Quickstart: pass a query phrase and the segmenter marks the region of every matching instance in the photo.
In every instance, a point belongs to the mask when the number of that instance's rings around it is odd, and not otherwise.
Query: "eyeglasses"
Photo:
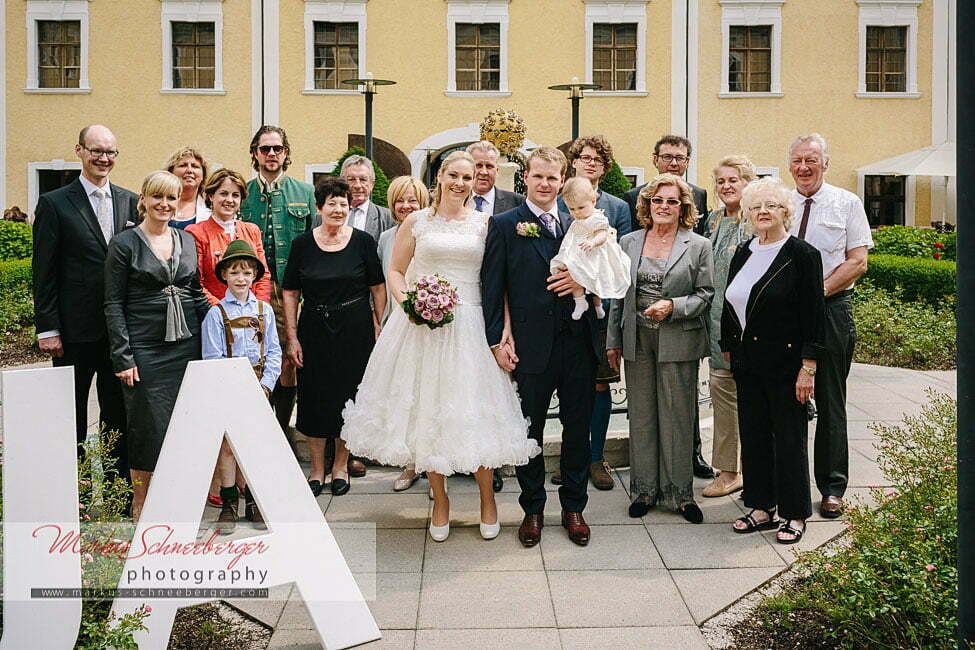
[[[589,164],[604,165],[605,161],[601,158],[588,155],[582,155],[577,159],[585,164]]]
[[[110,150],[92,149],[82,145],[80,146],[87,151],[96,159],[100,158],[103,156],[107,157],[110,160],[114,160],[118,156],[119,152],[118,150]]]
[[[286,148],[282,145],[265,145],[257,147],[257,148],[263,155],[276,154],[283,152]]]
[[[690,158],[689,156],[679,155],[665,154],[661,154],[657,156],[657,157],[667,163],[676,161],[677,163],[682,164],[688,162]]]
[[[748,207],[748,211],[758,211],[763,209],[767,211],[772,212],[778,210],[784,209],[784,206],[780,204],[772,202],[764,202],[759,204],[755,204]]]
[[[669,207],[676,207],[682,205],[680,200],[671,198],[667,199],[660,197],[655,197],[650,198],[650,202],[654,205],[658,206],[666,204]]]

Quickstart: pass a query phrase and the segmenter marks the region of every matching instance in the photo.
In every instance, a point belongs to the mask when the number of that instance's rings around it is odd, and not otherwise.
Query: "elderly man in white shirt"
[[[792,222],[791,234],[810,243],[820,251],[823,263],[827,326],[825,344],[827,354],[818,363],[815,385],[818,414],[814,450],[814,473],[817,486],[822,496],[820,511],[825,518],[836,518],[842,514],[844,507],[843,497],[847,486],[849,473],[846,404],[846,383],[854,355],[856,333],[852,315],[851,297],[854,282],[867,271],[867,251],[874,246],[863,204],[856,194],[823,182],[829,163],[827,143],[821,135],[813,133],[797,137],[789,147],[789,166],[796,185],[793,195],[796,218]]]
[[[378,244],[380,234],[386,230],[396,225],[389,210],[384,207],[373,204],[370,199],[375,183],[375,175],[372,160],[360,155],[351,155],[344,161],[340,173],[340,177],[349,184],[351,196],[350,209],[347,224],[355,228],[369,233]],[[321,224],[321,216],[316,216],[314,226]]]

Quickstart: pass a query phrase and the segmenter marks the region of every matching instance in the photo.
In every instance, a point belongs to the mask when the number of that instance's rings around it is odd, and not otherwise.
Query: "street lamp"
[[[365,78],[344,80],[342,83],[348,85],[355,85],[362,86],[361,92],[365,95],[365,141],[366,157],[373,161],[373,136],[372,111],[373,95],[377,94],[376,86],[393,85],[397,82],[390,80],[374,79],[372,73],[368,72]]]
[[[580,100],[583,98],[585,90],[594,90],[599,89],[603,86],[597,84],[583,83],[579,82],[578,77],[572,77],[572,83],[549,86],[548,88],[552,90],[570,91],[570,100],[572,104],[572,140],[578,139],[579,133],[579,116]]]

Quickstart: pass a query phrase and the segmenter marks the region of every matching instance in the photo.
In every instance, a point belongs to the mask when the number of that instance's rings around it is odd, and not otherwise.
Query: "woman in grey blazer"
[[[704,323],[713,293],[711,242],[691,231],[697,219],[691,188],[679,177],[661,173],[641,190],[638,201],[638,220],[642,228],[624,237],[619,244],[631,259],[631,285],[623,301],[613,301],[609,317],[607,344],[609,362],[618,368],[621,356],[625,363],[630,430],[630,517],[643,517],[658,501],[679,511],[691,523],[702,523],[703,515],[693,498],[692,456],[698,362],[707,354],[707,331]]]

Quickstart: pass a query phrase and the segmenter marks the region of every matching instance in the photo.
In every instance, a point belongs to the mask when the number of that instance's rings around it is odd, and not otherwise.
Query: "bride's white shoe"
[[[446,525],[440,526],[436,526],[431,523],[429,527],[429,533],[432,539],[437,542],[443,542],[448,538],[450,530],[449,520]]]
[[[481,537],[485,540],[491,540],[497,537],[501,531],[500,518],[493,524],[487,524],[482,521],[479,526]]]

